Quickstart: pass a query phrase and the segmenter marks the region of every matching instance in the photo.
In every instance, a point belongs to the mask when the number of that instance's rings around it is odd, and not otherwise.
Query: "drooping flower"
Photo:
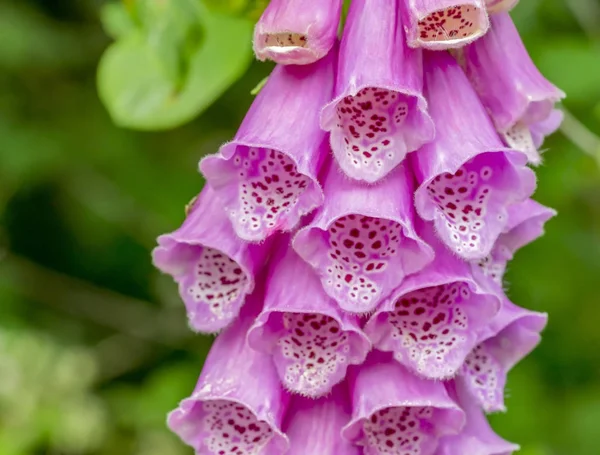
[[[540,341],[540,332],[545,328],[548,315],[527,310],[514,305],[505,297],[500,311],[488,327],[480,336],[479,343],[469,355],[465,361],[460,373],[464,380],[465,386],[486,412],[505,411],[504,390],[508,371],[516,364],[533,350]]]
[[[544,225],[551,218],[556,215],[556,211],[542,205],[531,199],[527,199],[523,203],[515,204],[508,209],[508,222],[503,232],[498,238],[490,254],[484,258],[472,262],[476,267],[475,272],[480,271],[484,276],[489,278],[501,286],[507,264],[518,250],[542,236],[544,232]]]
[[[233,141],[223,145],[217,155],[205,157],[200,164],[200,169],[221,200],[238,236],[249,241],[260,241],[277,231],[288,231],[294,228],[301,217],[322,204],[324,196],[316,177],[328,150],[325,132],[320,129],[318,117],[321,108],[332,96],[336,53],[334,49],[325,57],[311,65],[277,66],[256,98]]]
[[[458,48],[481,37],[488,31],[489,23],[484,0],[400,0],[405,19],[408,42],[409,46],[438,50],[454,48]]]
[[[430,52],[425,60],[426,90],[432,117],[436,124],[436,139],[411,155],[411,162],[419,183],[415,196],[416,210],[423,219],[433,221],[439,236],[450,249],[467,260],[481,258],[488,255],[507,222],[507,208],[514,203],[523,201],[533,193],[536,185],[535,173],[526,166],[527,158],[523,153],[505,148],[500,141],[484,109],[459,66],[446,52]]]
[[[431,229],[425,228],[421,234],[435,249],[435,260],[419,273],[409,276],[376,310],[365,325],[365,332],[377,349],[392,352],[395,359],[420,376],[432,379],[445,379],[454,376],[461,367],[465,359],[478,342],[479,331],[487,326],[500,308],[500,302],[494,288],[474,279],[469,265],[455,256],[436,240]]]
[[[336,386],[328,395],[317,400],[296,395],[292,399],[289,406],[290,411],[285,419],[284,430],[290,441],[290,451],[285,455],[361,455],[359,448],[353,445],[348,441],[340,437],[343,426],[351,419],[350,401],[346,383]]]
[[[440,437],[460,432],[465,422],[465,415],[456,402],[450,398],[441,382],[426,380],[415,376],[385,353],[373,352],[365,364],[355,368],[350,378],[352,401],[352,418],[343,431],[343,437],[363,448],[363,455],[395,455],[432,454],[437,446]]]
[[[263,61],[269,59],[281,64],[310,64],[326,55],[333,46],[336,39],[342,4],[342,0],[271,0],[255,27],[254,36],[254,51],[258,59]]]
[[[426,102],[422,94],[422,61],[420,52],[407,48],[396,0],[378,1],[352,0],[342,39],[334,100],[324,108],[321,117],[322,129],[331,132],[331,147],[341,168],[349,177],[373,183],[382,178],[401,162],[407,154],[434,138],[434,127],[426,111]]]
[[[271,261],[267,281],[264,308],[248,334],[249,343],[254,348],[272,355],[281,381],[286,388],[302,395],[314,397],[324,395],[345,378],[348,365],[363,363],[371,347],[369,340],[361,330],[358,318],[341,311],[334,301],[325,294],[317,277],[311,268],[293,251],[286,238],[279,245],[279,252]]]
[[[542,76],[529,56],[509,13],[501,13],[491,16],[491,29],[483,38],[463,48],[461,60],[466,73],[499,132],[508,146],[526,152],[532,164],[539,164],[541,160],[530,130],[532,126],[545,121],[552,113],[556,103],[565,97],[564,93]]]
[[[414,229],[413,186],[412,178],[406,166],[401,164],[383,180],[375,185],[366,185],[349,179],[339,171],[335,163],[331,164],[324,182],[325,202],[311,223],[299,231],[293,241],[294,248],[316,271],[326,292],[345,310],[354,313],[365,313],[370,311],[397,286],[401,283],[406,275],[417,272],[433,259],[433,251],[417,234]]]
[[[288,394],[282,389],[270,356],[249,348],[246,339],[246,332],[254,317],[260,294],[253,294],[238,320],[217,337],[206,360],[199,380],[192,395],[181,402],[178,408],[168,415],[168,425],[185,443],[193,447],[197,455],[248,454],[281,455],[289,449],[288,437],[280,430],[289,399]]]
[[[231,224],[214,192],[210,186],[206,186],[192,205],[191,210],[182,226],[174,232],[160,236],[158,240],[158,245],[153,252],[153,262],[160,270],[171,275],[178,284],[180,293],[186,307],[190,326],[193,330],[210,333],[217,332],[226,326],[237,316],[246,296],[254,290],[255,278],[270,250],[268,242],[258,245],[250,244],[238,238],[232,229]]]
[[[558,130],[562,123],[564,118],[564,114],[562,110],[558,109],[554,109],[548,117],[544,120],[530,125],[529,129],[535,148],[541,153],[540,149],[544,142],[546,137],[552,134]]]
[[[514,452],[519,450],[519,446],[503,439],[493,431],[478,403],[465,388],[463,378],[459,378],[446,384],[449,395],[459,403],[466,415],[466,425],[458,435],[448,436],[441,439],[435,455],[510,455]]]

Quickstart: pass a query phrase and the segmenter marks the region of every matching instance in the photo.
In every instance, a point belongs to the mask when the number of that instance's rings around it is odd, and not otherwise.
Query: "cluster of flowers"
[[[234,139],[199,164],[208,184],[189,208],[187,219],[177,231],[160,237],[154,255],[155,265],[176,279],[194,331],[218,333],[194,393],[169,415],[169,427],[200,454],[223,455],[384,455],[508,455],[519,448],[493,433],[484,413],[503,410],[506,372],[537,345],[547,316],[515,306],[505,295],[501,283],[506,264],[518,249],[538,237],[554,211],[530,199],[537,182],[529,164],[539,164],[542,139],[558,127],[562,117],[555,105],[564,95],[536,70],[507,11],[516,0],[352,0],[341,41],[337,37],[342,0],[272,0],[255,29],[254,49],[259,59],[272,59],[278,63],[250,109]]]

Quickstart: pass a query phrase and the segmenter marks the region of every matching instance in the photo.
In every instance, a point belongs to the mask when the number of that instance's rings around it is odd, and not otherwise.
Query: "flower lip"
[[[519,2],[519,0],[486,0],[486,8],[489,13],[492,14],[509,11],[515,7]]]

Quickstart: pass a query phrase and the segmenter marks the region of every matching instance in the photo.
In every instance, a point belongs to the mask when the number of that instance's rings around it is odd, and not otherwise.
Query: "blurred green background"
[[[192,390],[211,339],[190,333],[174,284],[151,267],[150,254],[156,235],[174,229],[184,218],[184,206],[202,186],[196,162],[232,136],[252,100],[251,91],[270,71],[270,65],[251,63],[250,30],[262,2],[239,0],[204,0],[209,9],[194,10],[199,0],[129,0],[112,4],[99,0],[0,0],[0,455],[43,454],[179,455],[192,453],[165,429],[165,414]],[[513,14],[532,56],[546,76],[566,91],[568,116],[563,129],[546,143],[545,164],[539,168],[538,201],[558,209],[559,217],[548,223],[546,236],[518,254],[508,273],[509,295],[518,304],[551,314],[542,345],[509,376],[508,414],[493,417],[494,426],[504,436],[523,445],[522,455],[598,455],[600,449],[600,4],[597,0],[523,0]],[[115,37],[118,41],[102,59],[97,91],[96,73],[101,56]],[[142,132],[116,127],[114,122],[144,130],[166,128],[161,132]]]

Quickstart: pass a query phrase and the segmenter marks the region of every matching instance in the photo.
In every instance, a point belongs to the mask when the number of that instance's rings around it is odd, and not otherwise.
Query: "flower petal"
[[[486,8],[489,14],[492,14],[506,12],[511,10],[518,4],[519,0],[486,0]]]
[[[437,132],[436,139],[411,155],[411,162],[420,185],[415,194],[415,202],[418,213],[423,219],[434,222],[437,232],[445,244],[456,253],[466,259],[475,259],[487,256],[507,222],[507,208],[514,203],[523,201],[533,193],[536,184],[535,173],[526,167],[526,156],[520,152],[504,148],[476,95],[462,71],[448,54],[440,52],[426,54],[426,90],[430,105],[430,112],[436,123]]]
[[[294,248],[316,271],[326,292],[345,310],[354,313],[364,313],[370,311],[397,286],[403,281],[405,276],[419,271],[433,259],[433,251],[416,233],[413,225],[415,216],[412,201],[413,188],[412,177],[403,163],[381,182],[368,186],[346,178],[332,162],[324,184],[326,197],[324,205],[309,225],[298,232],[293,242]]]
[[[254,51],[258,59],[263,61],[269,59],[281,64],[310,64],[325,56],[334,45],[336,39],[342,4],[342,0],[271,0],[257,24],[254,33]]]
[[[190,213],[181,227],[172,233],[163,235],[158,238],[158,245],[153,252],[153,259],[155,266],[165,273],[170,274],[179,285],[180,294],[186,307],[190,325],[194,331],[211,333],[217,332],[226,326],[237,316],[247,294],[253,292],[255,278],[270,250],[269,244],[255,245],[244,242],[235,235],[230,222],[214,192],[210,187],[206,186],[194,203]]]
[[[333,386],[345,378],[348,365],[362,363],[371,347],[370,342],[360,328],[358,317],[342,313],[334,301],[326,295],[313,271],[294,251],[290,246],[280,245],[280,252],[271,262],[267,285],[264,308],[248,335],[250,345],[254,348],[271,354],[282,382],[287,389],[306,396],[321,396],[330,391]]]
[[[323,129],[331,132],[331,147],[341,168],[349,177],[373,183],[382,178],[403,160],[408,153],[417,149],[434,138],[434,126],[426,111],[427,104],[422,94],[422,60],[420,52],[410,49],[406,46],[400,14],[389,4],[397,0],[372,2],[364,0],[354,0],[351,4],[341,45],[335,99],[322,110],[321,123]]]

